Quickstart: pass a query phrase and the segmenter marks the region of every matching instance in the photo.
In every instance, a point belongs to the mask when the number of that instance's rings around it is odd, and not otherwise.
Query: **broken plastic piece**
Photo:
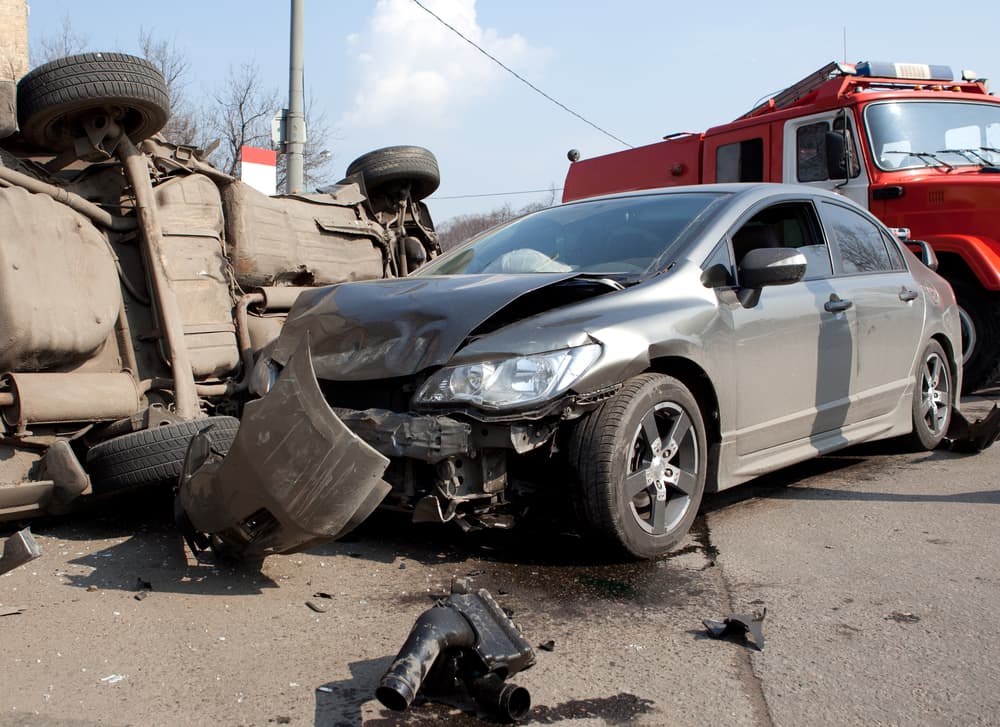
[[[754,645],[759,650],[763,651],[764,641],[762,623],[766,615],[766,608],[747,614],[734,614],[720,621],[705,618],[703,622],[710,636],[719,639],[729,637],[736,637]],[[746,638],[748,633],[751,638]]]
[[[0,574],[6,573],[41,556],[41,548],[33,537],[29,528],[25,528],[12,535],[4,541],[3,554],[0,558]]]
[[[425,693],[431,696],[451,694],[464,688],[482,708],[508,721],[518,720],[530,710],[530,695],[525,688],[503,683],[507,677],[535,664],[534,652],[517,627],[505,614],[485,589],[473,591],[468,578],[455,578],[450,595],[422,614],[414,625],[409,637],[376,689],[376,696],[383,705],[397,711],[405,710],[426,683]]]
[[[967,453],[978,453],[995,443],[1000,436],[1000,406],[995,404],[986,416],[971,423],[958,409],[953,410],[952,418],[948,433],[949,447],[952,451]]]

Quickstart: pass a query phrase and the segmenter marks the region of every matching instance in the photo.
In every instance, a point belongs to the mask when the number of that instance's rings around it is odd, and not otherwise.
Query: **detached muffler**
[[[471,594],[468,579],[454,579],[452,593],[418,618],[407,640],[376,690],[376,697],[387,708],[398,711],[406,710],[423,686],[424,693],[431,697],[448,695],[465,688],[481,708],[508,721],[520,719],[528,713],[531,704],[529,692],[525,688],[505,683],[506,678],[533,665],[535,660],[534,652],[517,627],[484,588]]]
[[[180,482],[175,513],[189,543],[196,552],[209,547],[233,558],[295,552],[343,536],[368,517],[392,488],[380,478],[390,462],[349,430],[326,404],[313,370],[307,338],[290,360],[267,395],[247,404],[235,439],[227,455],[213,451],[211,440],[204,434],[195,435],[189,447]]]

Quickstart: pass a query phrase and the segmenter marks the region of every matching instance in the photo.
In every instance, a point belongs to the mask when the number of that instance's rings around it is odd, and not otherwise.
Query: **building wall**
[[[28,9],[27,0],[0,0],[0,80],[17,80],[28,71]]]

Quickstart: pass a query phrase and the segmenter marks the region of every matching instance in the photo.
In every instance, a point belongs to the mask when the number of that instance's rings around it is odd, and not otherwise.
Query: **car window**
[[[880,230],[877,225],[858,212],[834,203],[823,202],[821,214],[838,250],[842,271],[846,274],[854,274],[887,271],[897,268],[890,257]]]
[[[882,236],[890,255],[891,262],[894,269],[901,270],[906,270],[906,265],[900,247],[900,242],[884,231],[881,231]]]
[[[738,265],[746,253],[753,249],[764,247],[785,247],[798,249],[807,259],[806,279],[829,277],[832,273],[832,265],[829,247],[824,239],[813,205],[807,202],[788,202],[771,206],[757,212],[731,234],[734,257]]]

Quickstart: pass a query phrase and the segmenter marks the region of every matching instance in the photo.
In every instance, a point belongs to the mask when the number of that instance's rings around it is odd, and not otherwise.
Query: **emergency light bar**
[[[906,63],[868,62],[863,62],[856,65],[856,75],[861,76],[913,80],[944,81],[953,81],[953,71],[949,66]]]

